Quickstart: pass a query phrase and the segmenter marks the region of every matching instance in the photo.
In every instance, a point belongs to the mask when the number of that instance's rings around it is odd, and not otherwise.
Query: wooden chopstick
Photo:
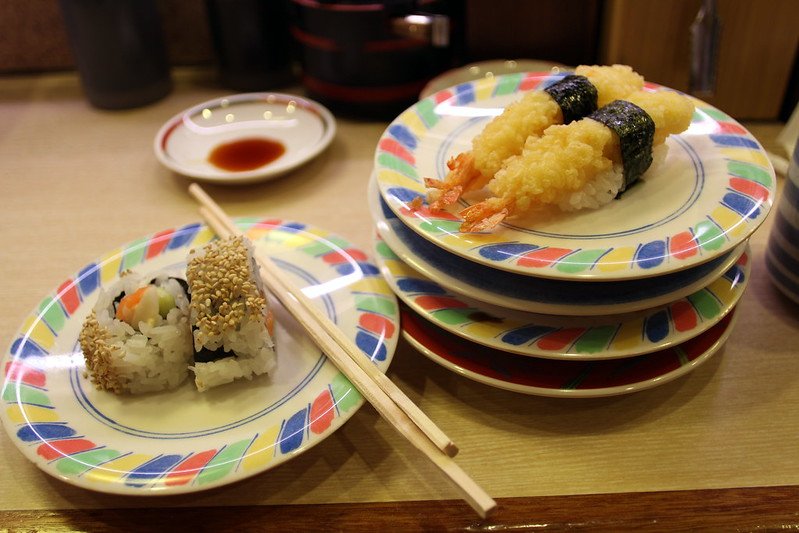
[[[397,387],[370,362],[365,366],[358,363],[367,359],[358,351],[355,358],[336,339],[341,336],[347,343],[352,344],[334,324],[330,323],[340,335],[331,334],[325,327],[315,327],[322,324],[319,317],[329,321],[285,276],[264,252],[256,249],[256,257],[264,272],[262,276],[265,284],[269,289],[305,328],[311,337],[379,413],[386,420],[443,472],[463,497],[481,517],[487,517],[496,507],[495,501],[455,463],[452,457],[457,450],[449,439]],[[221,237],[240,235],[240,231],[219,206],[195,183],[188,189],[201,205],[200,213],[212,229]],[[387,394],[379,385],[382,381],[384,386],[395,390],[392,394]],[[410,406],[409,411],[421,414],[421,418],[413,419],[406,410]],[[395,397],[404,399],[402,408],[396,401]],[[380,376],[375,380],[367,367]],[[430,437],[439,434],[438,442]]]
[[[428,437],[440,449],[452,458],[457,454],[458,448],[447,435],[424,414],[392,381],[376,368],[372,362],[365,358],[355,344],[298,289],[287,279],[285,275],[271,260],[267,254],[256,250],[255,254],[266,274],[264,281],[282,302],[281,294],[289,294],[306,310],[305,317],[308,321],[303,324],[319,325],[332,338],[338,346],[333,348],[337,355],[345,354],[366,373],[370,379],[378,385],[391,399]],[[188,191],[202,206],[206,208],[225,229],[230,235],[240,235],[241,232],[213,199],[197,184],[191,184]],[[319,327],[310,327],[312,336],[318,331]],[[290,311],[289,304],[283,302]],[[348,364],[344,360],[341,364]]]

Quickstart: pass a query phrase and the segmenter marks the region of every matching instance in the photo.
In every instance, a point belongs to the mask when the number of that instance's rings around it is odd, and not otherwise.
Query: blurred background
[[[537,59],[571,65],[590,63],[623,63],[631,65],[648,80],[688,92],[691,85],[692,27],[703,4],[702,0],[477,0],[444,2],[429,0],[428,4],[443,4],[453,19],[447,58],[427,67],[422,76],[427,79],[453,66],[490,59]],[[799,0],[719,0],[712,3],[721,26],[715,46],[713,90],[701,98],[741,120],[787,120],[799,99],[797,57]],[[0,75],[5,76],[75,69],[75,63],[60,7],[56,0],[3,0],[0,4]],[[235,5],[235,0],[155,0],[162,24],[170,66],[218,66],[220,47],[213,26],[226,6]],[[290,0],[294,9],[281,24],[291,24],[293,61],[309,61],[298,53],[298,37],[311,47],[324,42],[310,35],[306,18],[298,22],[297,9],[322,2]],[[299,81],[300,71],[296,79],[282,79],[277,85]]]

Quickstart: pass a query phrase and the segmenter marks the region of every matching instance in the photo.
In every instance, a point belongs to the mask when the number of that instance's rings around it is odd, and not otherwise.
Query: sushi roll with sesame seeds
[[[114,285],[101,290],[95,306],[83,326],[78,338],[86,364],[85,376],[89,377],[98,389],[121,394],[135,394],[172,389],[184,382],[188,375],[188,365],[193,354],[189,318],[189,304],[185,281],[165,274],[159,274],[149,280],[127,270]]]
[[[189,368],[194,372],[196,387],[201,391],[242,378],[250,379],[254,376],[268,373],[277,364],[271,333],[271,315],[251,245],[246,238],[240,236],[213,241],[200,250],[191,250],[187,268],[187,277],[191,299],[190,308],[195,363]]]

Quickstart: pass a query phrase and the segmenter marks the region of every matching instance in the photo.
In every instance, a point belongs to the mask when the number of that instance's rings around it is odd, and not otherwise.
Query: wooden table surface
[[[482,522],[443,479],[367,405],[320,445],[272,470],[228,486],[194,494],[153,498],[106,495],[70,486],[43,473],[23,458],[4,431],[0,441],[0,530],[109,530],[177,524],[204,528],[225,527],[334,530],[421,529],[551,530],[570,529],[775,529],[799,525],[799,310],[769,284],[763,262],[770,223],[768,219],[750,240],[753,254],[751,284],[738,307],[738,322],[725,348],[698,369],[671,383],[631,395],[599,399],[551,399],[506,392],[467,380],[435,364],[401,341],[388,374],[462,449],[456,460],[501,505],[494,517]],[[0,335],[7,346],[31,310],[65,278],[104,253],[145,235],[199,220],[195,204],[185,191],[189,182],[160,166],[152,152],[153,136],[165,120],[186,107],[223,94],[206,71],[180,71],[172,95],[151,106],[119,113],[89,108],[74,75],[58,74],[0,79],[0,225],[3,245],[0,249]],[[338,119],[338,134],[326,153],[288,176],[264,183],[237,187],[208,186],[206,190],[233,216],[270,216],[306,222],[339,234],[368,251],[373,232],[365,197],[374,148],[387,123]],[[774,148],[781,124],[751,124],[751,129],[764,145]]]

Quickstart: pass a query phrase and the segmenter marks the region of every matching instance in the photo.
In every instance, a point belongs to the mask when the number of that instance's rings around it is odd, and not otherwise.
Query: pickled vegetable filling
[[[140,288],[128,295],[123,290],[113,301],[113,309],[115,318],[128,324],[138,331],[139,322],[143,322],[153,325],[156,321],[156,317],[166,318],[168,312],[177,306],[173,295],[152,283]],[[184,289],[184,293],[187,288],[186,282],[177,278],[171,278],[177,280]]]

